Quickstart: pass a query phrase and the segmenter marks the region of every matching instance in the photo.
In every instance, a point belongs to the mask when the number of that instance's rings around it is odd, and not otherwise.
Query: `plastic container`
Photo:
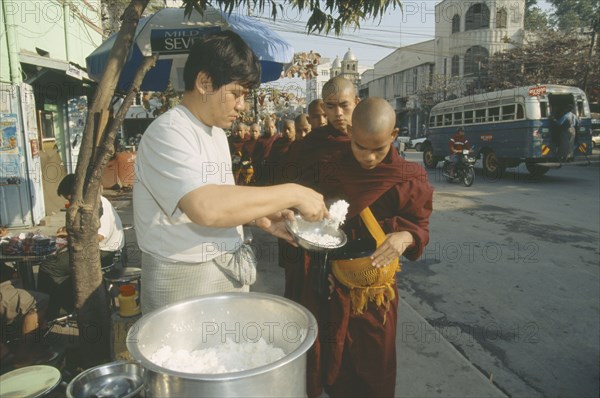
[[[130,284],[126,284],[119,287],[119,293],[118,297],[119,305],[119,315],[123,317],[129,317],[134,316],[140,314],[141,311],[139,303],[139,297],[134,285]]]

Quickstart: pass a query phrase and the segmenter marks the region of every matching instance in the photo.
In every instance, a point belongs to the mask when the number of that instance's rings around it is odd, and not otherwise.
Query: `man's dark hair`
[[[205,36],[194,43],[190,50],[184,69],[184,82],[186,91],[193,91],[198,73],[205,72],[210,78],[213,85],[212,89],[217,90],[222,86],[232,82],[236,82],[249,89],[259,87],[261,79],[261,67],[258,58],[238,34],[227,30]]]
[[[75,178],[75,174],[67,174],[61,181],[58,186],[57,190],[57,194],[60,196],[66,197],[67,198],[74,193]]]

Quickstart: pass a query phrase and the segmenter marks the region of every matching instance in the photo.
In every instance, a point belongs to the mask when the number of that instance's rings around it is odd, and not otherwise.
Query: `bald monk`
[[[254,177],[254,170],[252,164],[252,155],[256,145],[261,136],[261,130],[258,123],[254,123],[249,126],[249,138],[243,143],[241,151],[241,171],[236,182],[239,185],[249,185],[253,183]]]
[[[283,168],[280,182],[294,182],[309,187],[317,186],[319,175],[319,169],[326,160],[342,147],[344,142],[348,142],[347,130],[351,123],[352,113],[356,105],[359,101],[354,84],[348,80],[341,77],[334,77],[323,85],[322,94],[324,106],[319,105],[319,109],[325,112],[328,124],[314,129],[305,137],[293,145],[288,152],[288,156]],[[285,287],[284,296],[293,300],[299,301],[306,272],[304,254],[301,249],[280,242],[279,249],[279,265],[285,269]],[[313,108],[309,107],[309,112]]]
[[[252,154],[253,162],[253,166],[255,173],[256,185],[267,185],[268,177],[265,167],[265,162],[269,155],[273,144],[279,137],[279,134],[277,130],[276,123],[271,116],[265,119],[264,132],[264,136],[259,139]]]
[[[383,267],[402,255],[413,261],[420,257],[429,240],[429,218],[431,214],[433,189],[428,182],[426,171],[419,165],[403,160],[393,148],[392,144],[398,132],[394,110],[385,99],[370,97],[359,103],[354,111],[350,131],[350,142],[345,144],[343,149],[329,160],[337,165],[335,176],[322,175],[317,188],[328,199],[344,199],[351,205],[343,228],[350,240],[345,248],[351,248],[360,241],[362,250],[366,242],[373,267]],[[320,339],[314,344],[320,352],[319,362],[308,362],[309,392],[319,394],[321,383],[330,397],[393,397],[395,392],[396,374],[396,332],[398,297],[395,276],[387,285],[392,291],[379,297],[383,301],[376,305],[377,292],[365,290],[366,306],[361,311],[351,302],[350,289],[331,275],[329,300],[318,298],[306,281],[301,301],[318,313]],[[375,250],[375,242],[358,214],[368,206],[386,235],[383,244]],[[305,281],[312,279],[309,271]],[[331,169],[323,168],[325,174]],[[315,303],[320,309],[314,309]]]
[[[296,134],[295,141],[298,141],[305,137],[307,134],[311,132],[312,127],[309,122],[306,114],[300,114],[294,119]]]
[[[341,77],[334,77],[324,84],[322,91],[323,108],[327,121],[327,125],[315,128],[289,152],[287,163],[285,167],[286,181],[295,182],[308,187],[316,185],[320,165],[338,149],[341,143],[349,140],[347,134],[348,128],[351,124],[352,112],[359,101],[354,84],[350,81]]]
[[[273,143],[268,157],[265,161],[265,165],[264,169],[266,181],[266,185],[271,185],[275,184],[275,181],[282,181],[282,168],[287,157],[289,148],[296,138],[296,130],[294,120],[283,120],[283,135]]]
[[[324,111],[323,100],[319,99],[315,99],[309,104],[308,109],[308,120],[313,130],[320,127],[327,125],[327,118]]]

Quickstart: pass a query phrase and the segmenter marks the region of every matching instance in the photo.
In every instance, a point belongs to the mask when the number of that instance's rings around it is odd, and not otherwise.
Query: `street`
[[[550,171],[539,181],[531,180],[524,166],[508,170],[500,180],[490,180],[483,177],[478,161],[475,182],[469,189],[458,183],[448,183],[441,174],[441,164],[429,173],[430,181],[435,188],[434,207],[430,228],[430,242],[421,260],[404,263],[398,282],[402,297],[439,332],[509,396],[530,397],[596,397],[599,389],[599,323],[600,281],[599,276],[600,170],[598,161],[586,167],[572,165]],[[407,160],[421,162],[421,152],[407,152]]]
[[[458,183],[448,183],[441,174],[441,163],[436,171],[429,171],[429,179],[435,189],[430,242],[422,258],[414,262],[404,261],[398,283],[401,297],[428,323],[400,322],[398,330],[400,346],[399,362],[405,364],[399,372],[399,377],[398,392],[407,395],[454,396],[450,389],[435,393],[423,386],[412,385],[423,382],[404,366],[415,366],[414,357],[405,358],[407,342],[434,349],[440,344],[432,334],[432,327],[459,351],[503,392],[513,397],[596,397],[599,387],[599,326],[600,278],[599,273],[600,165],[597,161],[590,166],[569,166],[549,171],[540,181],[531,180],[525,168],[507,170],[501,180],[489,180],[482,176],[480,163],[476,164],[476,181],[469,189]],[[254,246],[259,258],[258,269],[260,276],[251,291],[283,294],[283,270],[277,266],[277,247],[275,239],[252,227]],[[140,266],[134,231],[126,231],[130,266]],[[421,163],[421,152],[407,151],[407,160]],[[124,223],[132,223],[129,205],[121,215]],[[439,356],[440,367],[449,365]]]

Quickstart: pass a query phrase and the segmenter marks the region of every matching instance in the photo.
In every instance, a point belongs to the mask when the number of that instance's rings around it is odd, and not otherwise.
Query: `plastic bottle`
[[[141,311],[139,304],[139,297],[134,285],[130,284],[126,284],[119,287],[119,293],[118,297],[119,303],[119,315],[123,317],[129,317],[133,316],[138,315]]]

